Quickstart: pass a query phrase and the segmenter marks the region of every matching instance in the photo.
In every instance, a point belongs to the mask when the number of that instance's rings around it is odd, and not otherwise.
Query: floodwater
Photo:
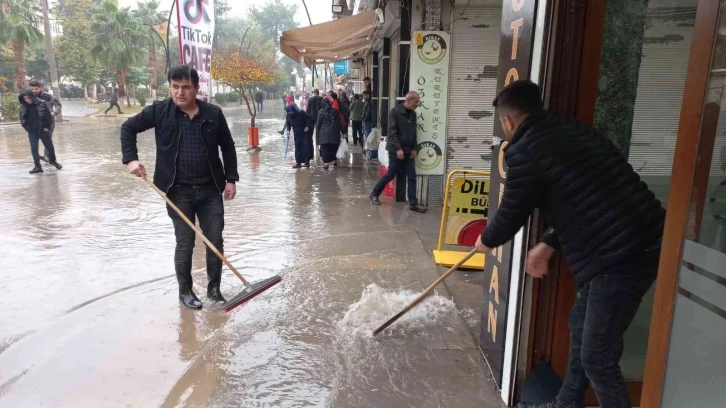
[[[179,306],[173,265],[174,235],[163,201],[141,180],[128,175],[120,162],[119,139],[120,118],[75,118],[57,126],[54,140],[63,171],[46,166],[44,175],[28,175],[32,164],[26,135],[17,127],[0,127],[0,292],[4,299],[0,318],[0,407],[427,407],[499,407],[466,323],[443,287],[375,340],[370,331],[396,313],[439,275],[417,235],[417,228],[437,228],[436,216],[409,212],[401,203],[372,207],[366,198],[377,178],[377,168],[363,163],[357,150],[338,170],[292,169],[277,131],[283,122],[272,117],[259,119],[262,153],[246,153],[246,122],[238,109],[229,118],[237,142],[240,176],[237,199],[225,203],[225,254],[252,281],[280,273],[284,281],[230,314],[207,307],[197,312]],[[206,283],[203,243],[198,239],[194,260],[195,290],[202,300]],[[153,134],[139,135],[140,157],[150,170],[154,166]],[[221,291],[229,298],[243,288],[235,276],[225,269]]]

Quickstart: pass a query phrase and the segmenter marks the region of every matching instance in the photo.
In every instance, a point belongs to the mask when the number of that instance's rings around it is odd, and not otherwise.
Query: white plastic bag
[[[380,141],[380,133],[378,128],[373,128],[371,132],[367,135],[364,149],[373,151],[374,150],[378,150],[379,145]]]
[[[349,152],[347,141],[343,140],[341,140],[341,142],[337,151],[336,156],[338,159],[342,159],[346,157],[346,156]]]

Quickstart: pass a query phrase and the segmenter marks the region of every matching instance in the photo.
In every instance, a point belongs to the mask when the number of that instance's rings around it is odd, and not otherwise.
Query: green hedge
[[[0,118],[5,122],[14,122],[19,120],[20,104],[18,100],[18,94],[6,93],[3,98],[2,104],[0,104]]]
[[[220,105],[231,103],[239,103],[240,99],[240,97],[238,93],[234,92],[229,92],[231,93],[216,93],[214,97],[216,103]]]

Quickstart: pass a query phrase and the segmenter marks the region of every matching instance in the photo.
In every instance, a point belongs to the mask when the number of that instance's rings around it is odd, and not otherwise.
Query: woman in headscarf
[[[324,165],[324,169],[328,169],[331,162],[334,166],[337,158],[336,155],[341,139],[341,124],[338,112],[334,110],[329,99],[322,100],[322,107],[318,114],[316,126],[317,145],[320,147],[320,152]]]
[[[312,119],[306,112],[301,110],[295,105],[294,101],[291,101],[286,108],[286,118],[285,127],[288,133],[292,130],[294,135],[295,153],[296,164],[292,168],[309,167],[312,154],[309,150],[309,144],[307,139],[310,135],[309,130],[313,126]]]

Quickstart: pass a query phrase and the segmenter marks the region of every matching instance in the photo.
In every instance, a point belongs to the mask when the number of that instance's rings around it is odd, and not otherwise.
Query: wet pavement
[[[120,162],[119,139],[120,118],[74,119],[58,125],[54,140],[63,171],[46,166],[44,175],[27,174],[32,165],[26,136],[19,127],[0,127],[0,293],[4,295],[0,326],[0,407],[239,407],[500,407],[466,321],[472,311],[458,310],[444,287],[376,340],[370,337],[371,330],[394,314],[439,275],[418,235],[437,231],[437,214],[416,214],[385,198],[383,207],[372,207],[366,198],[377,178],[377,167],[363,163],[357,150],[339,169],[324,171],[321,166],[299,170],[290,169],[292,154],[283,159],[284,144],[276,132],[283,123],[277,119],[258,119],[262,153],[246,153],[246,121],[237,109],[229,120],[237,141],[240,177],[237,199],[225,203],[225,254],[252,281],[280,273],[284,281],[230,314],[207,307],[198,312],[179,307],[173,267],[174,234],[162,200],[142,180],[129,176]],[[206,286],[203,243],[198,239],[194,259],[195,290],[200,295]],[[140,155],[147,168],[154,168],[153,134],[139,136]],[[229,298],[242,289],[236,277],[225,268],[222,291]]]

